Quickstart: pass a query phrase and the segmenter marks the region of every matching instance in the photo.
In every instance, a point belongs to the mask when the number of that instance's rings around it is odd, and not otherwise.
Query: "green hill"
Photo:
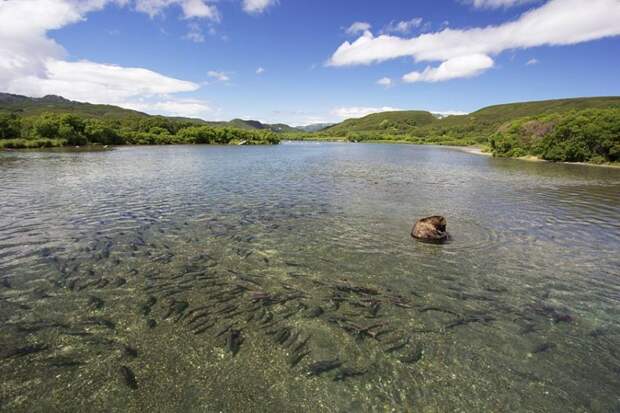
[[[0,93],[0,111],[5,112],[15,112],[24,117],[40,115],[44,113],[71,113],[82,117],[109,119],[142,118],[150,116],[144,113],[115,106],[94,104],[72,101],[59,96],[50,95],[40,98],[34,98],[18,95],[4,93]]]
[[[342,138],[352,141],[393,141],[423,144],[466,145],[480,145],[488,147],[494,155],[511,157],[534,156],[553,161],[616,162],[620,160],[620,97],[594,97],[505,104],[486,107],[470,114],[441,117],[422,111],[408,111],[376,113],[357,119],[349,119],[313,134],[290,135],[290,139],[325,139]]]
[[[19,95],[0,93],[0,112],[16,113],[22,117],[38,116],[44,113],[69,113],[86,118],[93,118],[105,120],[116,120],[139,119],[154,117],[145,113],[116,106],[96,104],[72,101],[59,96],[50,95],[40,98],[33,98]],[[215,127],[223,127],[247,130],[266,130],[274,132],[293,132],[297,130],[285,124],[264,124],[258,121],[237,119],[216,122],[193,118],[181,117],[165,117],[173,121],[186,122]]]
[[[582,98],[564,99],[496,105],[487,107],[467,115],[456,115],[439,118],[427,111],[403,111],[375,113],[358,119],[348,119],[340,123],[321,130],[322,134],[338,136],[344,136],[348,133],[381,133],[395,135],[405,135],[410,134],[418,136],[424,135],[449,134],[456,138],[473,137],[477,134],[488,134],[493,132],[504,123],[520,118],[555,113],[563,113],[588,109],[620,108],[620,97],[596,97],[592,98]]]
[[[280,139],[275,132],[287,130],[287,125],[264,125],[256,121],[208,122],[198,119],[175,117],[155,116],[110,105],[101,105],[71,101],[58,96],[46,96],[42,98],[33,98],[17,95],[0,93],[0,148],[31,148],[68,145],[77,146],[92,144],[110,145],[131,144],[191,144],[195,143],[224,144],[271,144],[278,143]]]
[[[392,112],[384,112],[372,114],[356,119],[348,119],[341,123],[326,128],[320,131],[327,134],[331,133],[364,132],[370,132],[383,131],[393,133],[405,133],[414,128],[428,125],[434,123],[437,119],[430,112],[422,111],[394,111]]]
[[[269,130],[273,132],[292,132],[296,129],[284,124],[264,124],[259,121],[253,120],[234,119],[228,122],[215,122],[218,126],[233,127],[243,129]]]
[[[479,110],[468,115],[469,118],[488,121],[499,122],[505,122],[517,118],[554,113],[563,113],[571,111],[590,109],[597,109],[620,108],[620,97],[594,97],[590,98],[581,98],[561,99],[529,102],[505,104],[490,106]]]

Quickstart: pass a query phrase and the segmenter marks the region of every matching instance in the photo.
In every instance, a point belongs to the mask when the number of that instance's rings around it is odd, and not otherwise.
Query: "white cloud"
[[[169,109],[172,101],[178,108],[185,107],[193,113],[198,109],[195,102],[179,101],[173,94],[198,90],[200,86],[196,83],[167,76],[145,68],[127,67],[84,60],[78,61],[65,61],[66,52],[63,47],[47,36],[48,31],[61,28],[84,19],[87,13],[99,10],[109,3],[126,4],[119,0],[7,0],[0,2],[0,90],[12,93],[39,96],[50,94],[60,95],[70,99],[98,103],[115,104],[127,107],[143,102],[148,102],[151,107],[167,104]]]
[[[384,33],[398,33],[405,34],[409,33],[412,29],[420,27],[423,23],[423,19],[418,17],[419,18],[414,18],[410,20],[397,22],[391,21],[383,30]]]
[[[456,57],[448,60],[442,63],[436,68],[428,67],[422,72],[415,71],[404,75],[402,80],[407,83],[422,82],[438,82],[458,78],[464,78],[476,76],[495,65],[492,58],[482,54],[475,54],[473,55]]]
[[[265,74],[265,69],[262,67],[258,67],[256,70],[256,74],[259,75],[263,74],[264,72]]]
[[[45,76],[30,75],[14,78],[8,84],[6,89],[10,92],[35,96],[42,96],[48,94],[60,95],[70,99],[98,103],[119,103],[135,97],[146,96],[163,96],[175,93],[196,91],[200,86],[195,83],[168,77],[153,71],[141,68],[132,68],[86,61],[70,62],[51,58],[45,62]]]
[[[214,5],[210,5],[206,3],[202,0],[186,0],[181,3],[181,6],[185,17],[188,18],[193,18],[193,17],[209,19],[215,21],[219,21],[220,17],[219,13],[217,9]]]
[[[507,8],[515,6],[522,5],[535,2],[540,0],[468,0],[467,2],[471,4],[476,8],[485,8],[492,9],[503,8]]]
[[[460,111],[432,111],[431,113],[436,116],[441,118],[449,116],[468,115],[468,112]]]
[[[369,23],[365,22],[355,22],[345,30],[346,33],[350,35],[356,35],[356,34],[365,32],[371,29],[371,25]]]
[[[338,107],[331,110],[330,114],[340,119],[358,118],[366,116],[370,114],[383,112],[394,111],[398,111],[402,109],[391,107]]]
[[[278,4],[278,0],[243,0],[242,6],[244,11],[251,14],[259,14],[265,11],[269,7]]]
[[[201,43],[205,41],[205,37],[200,26],[196,23],[190,23],[188,26],[188,32],[184,37],[184,38],[194,42],[197,43]]]
[[[582,0],[551,0],[546,3],[521,15],[518,19],[500,25],[458,30],[447,28],[439,32],[423,34],[412,38],[405,38],[387,35],[374,36],[370,31],[365,31],[362,36],[353,42],[346,41],[334,52],[327,65],[336,66],[367,65],[407,56],[412,57],[417,61],[439,61],[445,63],[456,58],[478,55],[492,56],[511,49],[525,49],[540,46],[551,46],[570,45],[620,35],[620,0],[591,0],[586,3]],[[428,77],[435,78],[440,75],[428,73]],[[463,71],[468,77],[472,72]],[[411,75],[410,80],[415,79],[416,75]]]
[[[211,70],[207,73],[209,77],[216,79],[217,81],[226,82],[230,80],[230,77],[224,72],[220,72]]]
[[[529,60],[527,60],[529,61],[525,64],[529,66],[531,65],[535,65],[539,63],[539,60],[535,58],[533,58]]]
[[[218,10],[215,5],[212,5],[203,0],[133,0],[133,3],[137,11],[145,13],[152,17],[162,14],[168,8],[175,5],[180,6],[183,12],[183,16],[187,19],[192,18],[203,18],[215,21],[220,21],[220,16]],[[124,3],[129,3],[131,0],[125,0]],[[106,0],[98,0],[102,2]]]
[[[257,115],[249,115],[248,118],[255,119],[259,119],[264,123],[268,123],[272,124],[279,123],[284,123],[290,126],[303,126],[312,124],[331,123],[336,123],[333,117],[326,116],[326,114],[321,112],[310,112],[303,110],[297,110],[287,109],[285,110],[273,110],[265,116]]]
[[[203,119],[212,117],[216,111],[206,102],[200,100],[186,99],[174,99],[155,101],[151,101],[147,99],[141,99],[141,100],[124,103],[122,106],[127,108],[149,113],[170,116],[197,117]]]
[[[384,78],[381,78],[376,82],[378,85],[383,86],[387,88],[391,87],[393,84],[393,82],[391,78],[387,77],[382,77]]]

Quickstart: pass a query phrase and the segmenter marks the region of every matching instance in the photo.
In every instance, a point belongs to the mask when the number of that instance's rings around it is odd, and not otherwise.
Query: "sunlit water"
[[[97,153],[0,152],[0,411],[314,411],[617,412],[620,408],[620,169],[493,159],[444,148],[418,146],[309,143],[261,147],[176,146],[168,147],[130,147]],[[438,213],[446,216],[452,240],[448,245],[420,244],[409,237],[415,218]]]

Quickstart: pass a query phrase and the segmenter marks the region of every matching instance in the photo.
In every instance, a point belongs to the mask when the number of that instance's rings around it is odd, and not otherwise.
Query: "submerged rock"
[[[445,217],[441,216],[431,216],[429,217],[423,218],[417,221],[412,230],[411,236],[419,241],[433,243],[441,243],[445,242],[449,239],[449,235],[446,230],[447,222]]]

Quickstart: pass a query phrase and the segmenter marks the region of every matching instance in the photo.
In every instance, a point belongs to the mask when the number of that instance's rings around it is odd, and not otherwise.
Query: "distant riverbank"
[[[620,163],[571,162],[547,160],[531,155],[515,157],[505,156],[498,156],[491,151],[491,149],[482,145],[478,146],[449,144],[444,144],[433,142],[425,143],[417,142],[413,142],[405,140],[369,140],[361,142],[354,142],[341,138],[336,137],[332,138],[323,138],[314,140],[300,139],[288,139],[282,142],[335,142],[346,143],[393,144],[400,144],[417,145],[432,146],[432,145],[459,150],[467,153],[484,156],[537,162],[544,162],[570,164],[605,167],[610,168],[620,168]]]
[[[514,159],[526,161],[537,162],[543,162],[558,163],[576,165],[594,166],[612,168],[620,168],[620,163],[603,163],[601,164],[589,162],[565,162],[549,161],[535,156],[529,155],[527,156],[505,158],[508,159]],[[466,152],[471,154],[487,156],[494,156],[494,154],[484,148],[480,147],[471,147],[451,146],[452,148]]]

